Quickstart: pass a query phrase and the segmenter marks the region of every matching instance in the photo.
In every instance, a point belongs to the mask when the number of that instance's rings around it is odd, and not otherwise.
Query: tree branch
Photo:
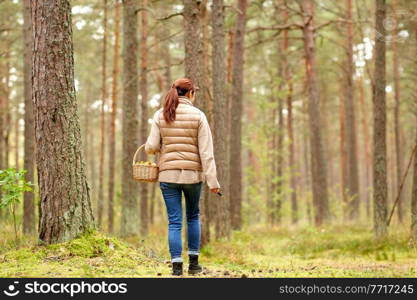
[[[301,29],[305,26],[302,24],[296,23],[293,23],[289,24],[279,25],[275,26],[267,27],[260,26],[262,27],[256,27],[250,30],[248,30],[248,33],[254,32],[262,30],[278,31],[296,29]]]
[[[167,40],[169,40],[174,37],[178,35],[183,32],[183,30],[179,30],[179,31],[169,35],[169,36],[164,37],[159,39],[154,43],[148,46],[148,50],[163,42]]]
[[[414,157],[414,155],[417,150],[417,144],[416,144],[413,149],[412,153],[411,153],[407,168],[405,172],[401,181],[401,184],[398,191],[397,196],[390,213],[389,217],[387,221],[387,226],[389,226],[396,207],[400,198],[403,187],[411,165]]]
[[[156,20],[161,21],[165,21],[171,18],[178,16],[183,16],[183,12],[177,12],[161,18],[156,18]]]
[[[348,23],[349,21],[345,19],[338,19],[334,20],[330,20],[322,24],[318,25],[314,28],[315,31],[319,30],[329,25],[336,23]],[[354,24],[357,22],[353,22]]]
[[[184,63],[184,60],[180,60],[179,62],[168,65],[163,66],[150,69],[147,70],[147,72],[151,72],[159,70],[168,68],[169,67],[181,65]]]
[[[223,6],[225,10],[225,8],[231,8],[233,10],[237,13],[241,15],[242,13],[242,11],[233,5],[225,5]]]

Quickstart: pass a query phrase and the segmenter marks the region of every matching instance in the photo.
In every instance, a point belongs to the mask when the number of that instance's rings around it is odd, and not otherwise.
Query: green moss
[[[24,276],[31,277],[94,277],[98,276],[102,277],[141,276],[148,274],[156,275],[155,270],[166,266],[163,263],[157,262],[146,256],[140,251],[115,238],[108,237],[94,231],[92,231],[68,242],[43,246],[36,246],[9,251],[0,257],[0,277],[20,277]]]
[[[215,277],[335,277],[416,277],[415,260],[417,256],[416,248],[408,245],[406,235],[391,236],[384,241],[377,242],[373,241],[371,233],[363,228],[335,226],[320,230],[308,227],[302,228],[253,228],[234,233],[230,240],[213,241],[202,249],[201,262],[207,270],[204,276]],[[165,229],[155,228],[146,239],[130,238],[128,243],[116,238],[106,236],[96,231],[92,231],[68,242],[45,246],[26,246],[28,242],[23,244],[20,250],[4,250],[0,258],[0,277],[147,277],[170,276],[170,269],[166,261],[169,257]]]
[[[7,252],[3,257],[4,260],[29,261],[36,261],[40,259],[45,255],[45,251],[37,251],[39,250],[34,247],[32,248],[25,248],[13,251]]]
[[[65,243],[50,245],[46,247],[51,250],[55,250],[64,251],[67,256],[77,256],[87,258],[95,257],[100,256],[104,256],[115,250],[124,249],[127,247],[115,238],[110,238],[93,231],[85,234],[78,238]]]

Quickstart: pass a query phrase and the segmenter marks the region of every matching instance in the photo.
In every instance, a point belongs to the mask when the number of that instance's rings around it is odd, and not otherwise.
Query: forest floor
[[[333,226],[326,229],[317,229],[309,227],[297,228],[254,228],[240,232],[234,232],[230,240],[213,242],[203,248],[200,260],[206,270],[198,277],[417,277],[417,247],[409,242],[404,230],[404,235],[393,235],[383,241],[375,242],[369,229],[363,226]],[[33,239],[21,239],[19,249],[11,249],[13,244],[13,235],[0,233],[5,238],[0,241],[0,277],[170,277],[170,269],[166,240],[166,231],[162,228],[154,228],[149,236],[144,240],[132,239],[124,241],[95,232],[90,233],[70,242],[47,246],[36,245]]]

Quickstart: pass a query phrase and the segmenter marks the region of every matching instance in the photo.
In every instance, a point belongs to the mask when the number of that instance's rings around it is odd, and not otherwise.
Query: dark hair
[[[171,87],[171,88],[165,96],[165,100],[163,108],[163,115],[166,122],[169,123],[175,121],[176,115],[176,109],[179,103],[179,96],[185,96],[190,90],[194,92],[194,85],[191,79],[186,78],[182,78],[176,80]]]

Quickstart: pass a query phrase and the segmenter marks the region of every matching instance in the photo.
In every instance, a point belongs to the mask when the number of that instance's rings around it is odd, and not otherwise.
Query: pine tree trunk
[[[303,162],[303,166],[304,172],[302,177],[303,179],[304,191],[304,195],[308,197],[308,195],[310,188],[311,183],[310,180],[311,179],[310,168],[309,153],[308,130],[305,129],[307,129],[309,125],[308,114],[308,103],[307,101],[303,101],[301,109],[304,117],[303,120],[303,128],[305,128],[303,131],[302,137],[300,143],[303,147],[302,152]],[[304,85],[304,90],[307,90],[307,80],[305,80]],[[305,58],[305,62],[306,64],[306,60]]]
[[[234,61],[235,41],[235,31],[229,29],[228,34],[227,61],[227,74],[226,79],[227,77],[227,82],[230,86],[232,83],[232,70]],[[241,16],[240,12],[239,15],[240,16]]]
[[[86,89],[86,100],[85,100],[87,108],[85,112],[87,116],[84,122],[85,132],[85,150],[86,154],[85,159],[86,163],[88,166],[86,170],[90,177],[88,178],[89,180],[90,192],[92,207],[94,215],[97,215],[97,210],[95,206],[97,203],[97,195],[96,191],[97,185],[97,172],[96,168],[97,164],[97,152],[96,135],[92,132],[91,128],[94,127],[95,128],[94,120],[97,119],[91,117],[94,112],[91,106],[93,102],[93,96],[94,90],[92,86],[88,85]]]
[[[232,72],[231,103],[230,118],[231,123],[230,136],[230,153],[229,157],[230,171],[229,175],[230,179],[230,201],[231,223],[233,229],[240,229],[242,225],[241,209],[242,205],[242,192],[243,188],[242,183],[242,128],[243,98],[244,44],[246,22],[247,0],[238,0],[238,6],[239,12],[237,18],[234,36],[234,54]]]
[[[5,115],[5,105],[3,96],[0,93],[0,170],[3,169],[4,169],[5,161],[5,150],[4,135]]]
[[[105,108],[107,100],[107,87],[106,83],[107,73],[107,10],[107,0],[103,0],[103,7],[104,13],[103,24],[103,28],[102,57],[101,65],[102,69],[101,80],[101,99],[102,97],[100,120],[100,150],[99,173],[99,180],[98,193],[97,206],[98,216],[97,220],[98,226],[100,229],[102,226],[104,210],[104,166],[105,144]]]
[[[275,185],[275,189],[276,189],[275,193],[276,197],[274,202],[275,206],[274,209],[275,215],[275,219],[278,224],[280,224],[282,220],[282,213],[283,191],[283,171],[284,159],[283,155],[284,145],[284,132],[285,124],[284,126],[283,107],[283,100],[278,96],[277,103],[278,126],[277,135],[277,145],[276,152],[277,150],[276,161],[276,170],[275,174],[277,181]]]
[[[355,123],[354,96],[354,90],[353,77],[354,73],[353,56],[353,31],[352,8],[352,0],[346,0],[347,5],[346,10],[347,14],[346,18],[348,21],[346,25],[347,32],[346,37],[346,47],[347,51],[346,66],[346,80],[344,97],[345,105],[345,129],[346,137],[345,141],[347,160],[347,194],[349,202],[348,211],[349,209],[349,218],[352,220],[356,220],[359,215],[360,202],[359,183],[357,147]]]
[[[3,91],[3,86],[1,74],[0,76],[0,170],[5,169],[6,151],[6,146],[4,136],[5,138],[5,133],[6,113],[6,106],[5,99]],[[0,219],[1,221],[3,215],[3,211],[1,209],[0,211]],[[2,65],[0,64],[0,75],[2,70]],[[2,197],[1,190],[0,191],[0,197]]]
[[[320,91],[319,110],[320,110],[322,134],[323,156],[326,160],[327,170],[328,186],[333,186],[334,175],[333,168],[333,155],[331,155],[332,149],[329,142],[331,140],[330,136],[330,132],[328,124],[328,114],[329,116],[328,110],[329,106],[328,95],[328,86],[323,81],[319,80],[319,85],[318,87]]]
[[[267,212],[266,214],[268,223],[271,225],[275,225],[277,214],[276,207],[275,207],[277,199],[277,185],[276,180],[272,179],[277,177],[277,156],[279,155],[277,147],[278,133],[277,135],[274,131],[271,138],[266,139],[267,159],[268,163],[267,174],[267,180],[266,187],[267,185],[266,196],[266,206]],[[275,107],[268,116],[268,120],[269,124],[276,124],[277,114],[277,110]],[[271,97],[270,102],[272,107],[275,103],[273,102],[275,101],[274,97]]]
[[[10,101],[10,52],[11,50],[9,45],[7,45],[5,51],[6,51],[5,58],[5,62],[4,69],[5,67],[3,82],[4,82],[2,94],[4,105],[3,103],[4,109],[4,118],[3,125],[4,129],[3,134],[4,152],[4,156],[3,161],[5,169],[9,168],[10,164],[9,160],[10,156],[10,138],[11,124]]]
[[[45,243],[54,243],[70,240],[95,227],[94,222],[85,171],[81,148],[81,138],[74,83],[74,68],[71,19],[71,7],[69,0],[46,0],[33,2],[31,7],[32,25],[34,39],[33,66],[32,76],[33,80],[32,94],[34,106],[35,120],[35,128],[37,147],[36,151],[41,207],[41,213],[39,239]],[[43,21],[47,18],[48,22]]]
[[[164,78],[164,85],[165,83],[164,89],[161,94],[161,101],[160,103],[162,108],[163,103],[162,99],[163,100],[166,92],[170,89],[173,82],[171,74],[171,55],[169,46],[171,41],[167,40],[162,43],[161,47],[162,59],[163,61],[165,66],[163,74]],[[166,26],[161,28],[161,37],[163,33],[164,36],[169,36],[171,31],[169,26]],[[164,12],[166,12],[165,7],[164,5],[163,13]]]
[[[385,0],[376,0],[376,8],[375,17],[377,37],[375,40],[375,62],[374,75],[373,98],[374,115],[373,160],[373,182],[374,218],[374,235],[378,239],[386,237],[387,233],[387,185],[386,132],[386,95],[385,91],[386,81],[385,75],[386,67],[386,30],[384,24],[386,13],[386,7]]]
[[[397,37],[398,31],[397,8],[397,0],[393,0],[392,3],[393,18],[395,26],[394,27],[394,38],[392,42],[393,65],[394,93],[395,104],[394,109],[394,123],[395,145],[396,172],[397,186],[396,190],[397,194],[401,183],[403,172],[402,149],[400,139],[401,134],[400,121],[400,103],[401,99],[400,94],[400,66],[398,52],[398,46]],[[401,193],[398,202],[397,210],[399,222],[403,222],[403,193]]]
[[[141,10],[141,40],[140,44],[141,60],[141,74],[140,81],[141,103],[141,125],[140,138],[141,138],[140,145],[146,142],[148,131],[148,93],[147,70],[148,59],[147,46],[147,40],[148,22],[147,9],[146,11],[148,0],[142,0],[142,7],[146,9]],[[148,183],[140,183],[140,215],[141,223],[140,227],[142,236],[148,233],[149,222],[148,209]],[[147,160],[147,155],[143,150],[140,156],[140,160],[145,161]]]
[[[202,47],[202,66],[200,88],[198,99],[199,102],[203,102],[205,104],[200,104],[200,108],[204,109],[209,123],[212,129],[212,102],[210,94],[209,59],[209,16],[207,6],[207,0],[203,0],[200,6],[200,21],[202,37],[201,43]],[[202,193],[201,206],[201,244],[202,246],[206,244],[210,241],[210,226],[212,223],[211,217],[212,205],[211,196],[209,190],[206,185]]]
[[[365,99],[365,95],[363,78],[358,82],[359,88],[359,99],[361,110],[362,116],[361,121],[364,141],[363,142],[365,161],[365,175],[364,173],[365,181],[365,198],[366,216],[370,217],[371,213],[370,208],[370,192],[372,179],[371,178],[371,174],[372,164],[371,159],[370,140],[367,121],[368,119],[368,110],[366,106]]]
[[[17,100],[15,113],[14,120],[14,159],[16,171],[20,169],[19,155],[20,139],[20,132],[19,127],[20,127],[19,123],[20,117],[20,113],[18,107],[20,107],[19,99],[15,99]]]
[[[120,43],[120,15],[121,5],[119,1],[117,0],[115,4],[114,19],[114,49],[113,56],[112,77],[112,81],[111,100],[112,98],[109,138],[109,170],[108,193],[108,233],[114,233],[114,197],[116,158],[116,125],[117,113],[118,91],[118,83],[120,70],[119,67]]]
[[[25,122],[24,133],[24,169],[26,170],[25,179],[33,183],[34,181],[35,155],[35,144],[34,137],[35,133],[34,126],[34,119],[32,97],[31,91],[32,87],[32,30],[30,0],[23,0],[23,7],[24,27],[23,31],[24,43],[24,91],[25,111],[24,118]],[[23,204],[23,232],[27,234],[31,234],[35,232],[35,218],[34,193],[32,192],[25,192]]]
[[[282,214],[283,190],[283,178],[284,158],[283,154],[284,146],[284,128],[283,105],[283,99],[279,94],[276,98],[276,113],[274,113],[274,117],[271,123],[275,126],[277,120],[279,125],[275,129],[275,142],[274,149],[275,155],[273,156],[274,160],[272,164],[274,167],[274,173],[272,174],[275,178],[276,182],[274,184],[273,190],[272,192],[274,196],[274,206],[273,211],[274,215],[274,219],[277,224],[281,224]],[[286,60],[284,56],[284,45],[282,40],[279,40],[278,45],[278,64],[277,68],[278,70],[277,75],[282,78],[285,78],[285,68]],[[283,81],[281,82],[278,87],[279,92],[284,89]],[[279,12],[277,9],[277,15]]]
[[[297,192],[296,175],[297,171],[295,159],[295,144],[293,126],[293,108],[292,104],[293,90],[293,84],[290,66],[287,61],[289,58],[288,49],[289,45],[288,30],[286,30],[282,33],[284,34],[283,49],[284,78],[285,78],[287,85],[287,93],[286,97],[287,111],[287,125],[288,147],[288,161],[290,173],[289,177],[291,192],[290,190],[291,204],[291,219],[293,224],[298,223],[298,207]],[[288,23],[288,10],[284,9],[284,23]]]
[[[229,237],[230,235],[229,203],[228,176],[227,172],[226,149],[227,134],[226,129],[226,97],[225,88],[226,77],[225,70],[225,48],[224,25],[224,4],[223,0],[213,0],[212,19],[212,31],[213,47],[212,52],[213,84],[213,94],[214,104],[213,108],[214,126],[214,148],[217,170],[217,176],[221,186],[223,187],[223,197],[215,200],[215,230],[216,238]],[[234,176],[239,176],[235,174]]]
[[[139,223],[137,197],[138,186],[132,177],[132,158],[138,146],[138,113],[137,109],[138,89],[138,70],[137,53],[138,49],[137,30],[138,21],[136,13],[137,8],[137,1],[133,0],[124,0],[123,5],[123,100],[122,132],[123,138],[122,147],[123,151],[122,158],[122,205],[121,228],[121,236],[127,236],[138,235]]]
[[[201,11],[200,13],[201,5],[202,1],[192,0],[183,0],[184,10],[183,8],[184,26],[184,35],[185,57],[184,66],[185,64],[185,77],[192,79],[194,83],[198,86],[200,86],[201,70],[201,40],[200,36],[201,30],[200,21]],[[196,105],[200,107],[205,104],[197,100]]]
[[[347,166],[346,139],[345,141],[346,135],[345,108],[345,104],[342,97],[340,97],[339,113],[340,129],[340,179],[341,177],[340,183],[342,200],[345,207],[346,208],[350,207],[349,206],[347,194]],[[348,217],[347,216],[344,208],[344,218]]]
[[[416,150],[414,157],[414,173],[412,186],[411,205],[411,236],[414,241],[417,241],[417,152]],[[416,133],[416,138],[415,142],[417,145],[417,125],[415,129]],[[417,34],[417,29],[416,31],[416,36]]]
[[[411,206],[411,238],[415,241],[417,241],[417,152],[416,150],[414,157],[414,172],[412,184]],[[417,25],[415,25],[415,37],[417,41]],[[415,129],[416,138],[415,142],[417,143],[417,125]],[[415,100],[415,108],[417,108],[417,100]],[[416,122],[417,120],[417,115],[416,117]]]
[[[232,75],[233,61],[235,48],[234,44],[235,37],[234,39],[235,34],[234,30],[229,30],[227,36],[228,37],[227,42],[227,67],[226,71],[227,91],[227,115],[226,113],[227,118],[226,122],[227,126],[227,132],[231,133],[231,108],[232,86]],[[231,144],[230,139],[232,138],[228,134],[227,147],[227,155],[228,153],[227,161],[231,162],[230,161],[230,152]]]
[[[306,57],[306,72],[308,87],[308,108],[310,135],[311,173],[312,177],[313,199],[313,203],[315,210],[315,224],[319,226],[328,221],[329,215],[329,210],[327,184],[327,169],[323,151],[321,125],[319,103],[319,95],[316,70],[314,32],[315,28],[313,23],[314,13],[312,0],[302,0],[302,6],[305,14],[304,19],[305,26],[303,27],[304,45]]]

